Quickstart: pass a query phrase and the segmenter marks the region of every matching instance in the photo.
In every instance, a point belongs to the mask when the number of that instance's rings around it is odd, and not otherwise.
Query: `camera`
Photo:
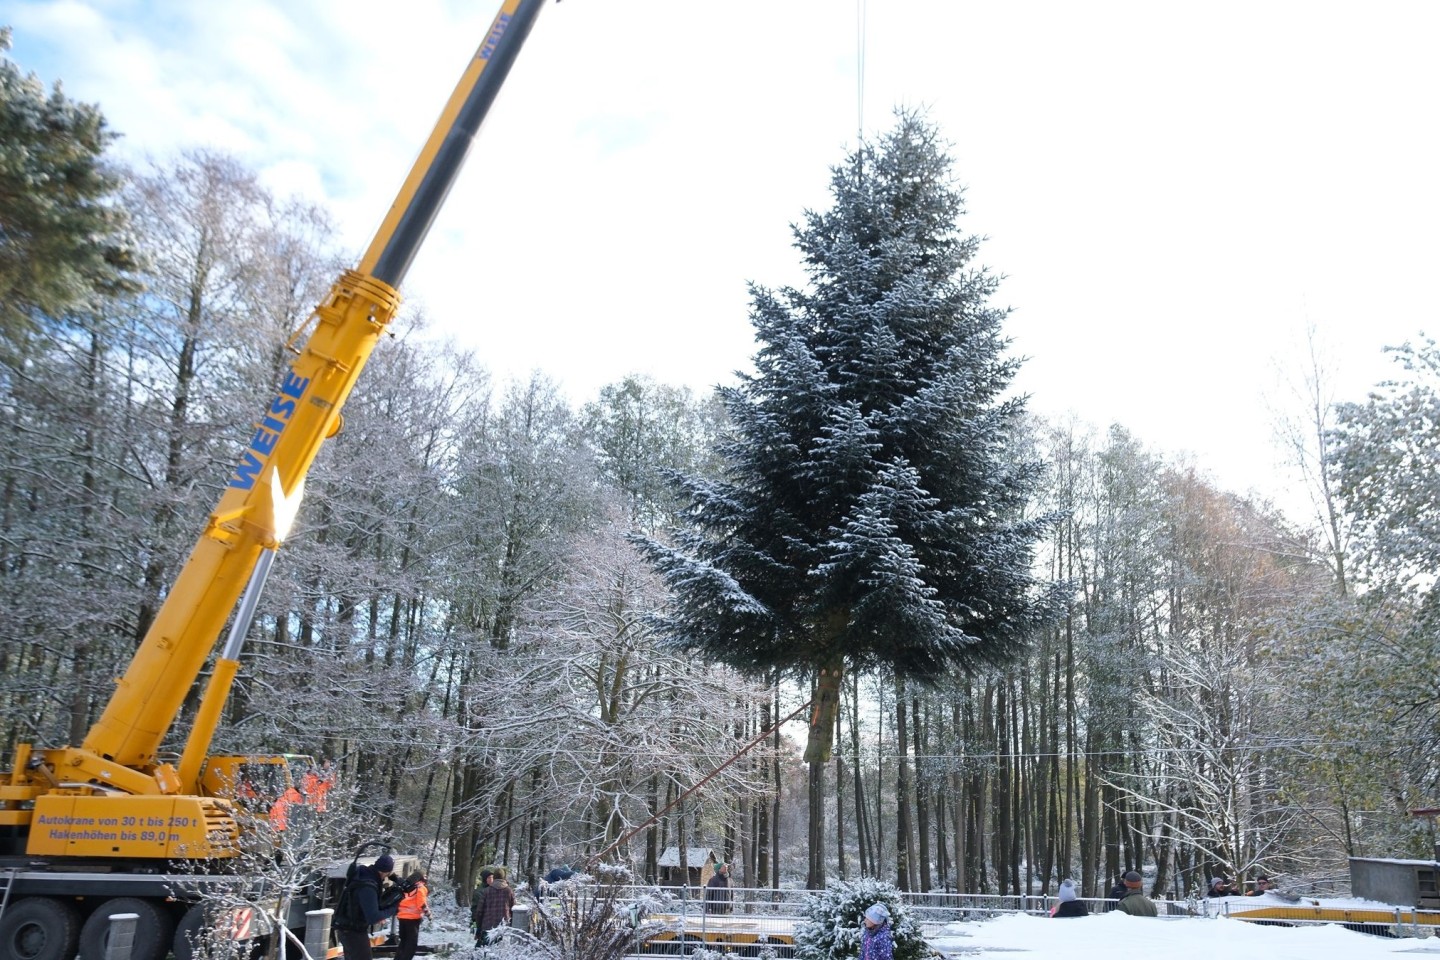
[[[386,884],[379,892],[378,903],[382,911],[398,904],[401,900],[415,889],[418,884],[397,874],[391,876]]]

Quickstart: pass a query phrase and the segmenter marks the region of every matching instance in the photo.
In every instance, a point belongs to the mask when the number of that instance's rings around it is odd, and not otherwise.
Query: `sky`
[[[790,226],[828,203],[828,175],[858,140],[889,128],[896,108],[923,110],[948,142],[968,208],[961,229],[985,237],[978,260],[1004,279],[993,302],[1012,309],[1005,329],[1025,363],[1015,384],[1038,414],[1104,429],[1117,422],[1158,451],[1188,459],[1227,488],[1287,501],[1296,485],[1272,434],[1308,364],[1308,339],[1318,344],[1329,399],[1358,400],[1397,368],[1383,350],[1437,328],[1431,280],[1440,257],[1440,131],[1433,98],[1440,87],[1440,5],[1427,0],[1208,2],[868,0],[571,0],[546,6],[401,292],[430,319],[430,332],[469,348],[502,380],[544,371],[578,403],[632,372],[703,391],[751,365],[747,281],[771,287],[803,283]],[[498,2],[330,0],[201,3],[183,0],[7,0],[0,21],[15,27],[13,60],[80,100],[98,103],[121,138],[117,154],[136,163],[200,146],[229,152],[259,171],[271,190],[320,202],[335,215],[342,251],[359,257],[498,7]]]

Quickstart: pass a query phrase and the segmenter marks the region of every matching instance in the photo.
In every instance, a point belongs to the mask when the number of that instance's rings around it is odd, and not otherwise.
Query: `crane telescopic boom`
[[[308,472],[324,441],[339,430],[341,410],[374,347],[399,308],[399,286],[442,205],[487,112],[533,26],[544,0],[504,0],[486,37],[475,52],[395,200],[357,267],[342,274],[291,345],[309,332],[256,425],[215,509],[103,712],[80,746],[38,751],[21,744],[7,785],[0,779],[0,826],[30,827],[27,853],[200,858],[222,856],[233,834],[226,805],[199,795],[199,770],[238,665],[239,649],[270,566],[268,553],[277,550],[288,534]],[[160,748],[241,596],[245,598],[216,667],[178,768],[156,760]],[[97,829],[126,818],[183,825],[184,829],[147,832]]]

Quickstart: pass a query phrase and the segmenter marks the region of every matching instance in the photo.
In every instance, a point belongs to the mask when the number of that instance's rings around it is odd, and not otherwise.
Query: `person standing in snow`
[[[894,952],[894,945],[889,912],[885,904],[878,901],[865,910],[863,920],[863,928],[859,960],[893,960]]]
[[[373,926],[395,915],[402,897],[401,891],[387,882],[394,870],[394,859],[387,853],[377,858],[372,865],[352,863],[334,918],[333,925],[345,956],[351,960],[372,960],[370,931]]]
[[[1088,915],[1088,908],[1084,901],[1080,900],[1073,880],[1068,878],[1061,882],[1057,896],[1057,904],[1050,915],[1057,918],[1068,917],[1082,917]]]
[[[1122,872],[1117,878],[1109,893],[1109,900],[1112,902],[1107,906],[1107,910],[1112,909],[1118,905],[1119,900],[1123,898],[1127,891],[1124,881],[1124,875]]]
[[[510,923],[512,910],[515,903],[515,895],[502,876],[493,870],[486,870],[482,872],[483,891],[473,917],[476,935],[476,946],[482,946],[486,944],[490,931]]]
[[[1119,900],[1118,909],[1133,916],[1158,917],[1158,910],[1156,906],[1142,891],[1143,880],[1137,871],[1130,871],[1125,874],[1123,879],[1126,889],[1126,895]]]
[[[731,912],[733,896],[728,876],[728,865],[724,863],[717,863],[711,877],[707,882],[704,897],[704,906],[706,914],[727,914]]]
[[[398,943],[394,960],[412,960],[418,949],[420,929],[423,920],[431,917],[428,905],[428,880],[420,870],[414,870],[407,879],[410,888],[401,901],[396,915],[398,920]]]

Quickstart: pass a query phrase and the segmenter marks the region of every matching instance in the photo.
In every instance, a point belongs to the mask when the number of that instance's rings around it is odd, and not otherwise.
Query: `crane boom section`
[[[83,742],[82,750],[129,768],[149,766],[245,586],[261,549],[275,549],[284,538],[304,479],[323,442],[338,427],[340,411],[375,344],[398,308],[399,296],[391,287],[350,271],[339,280],[317,312],[313,332],[259,420],[219,502],[102,715]]]
[[[469,63],[397,197],[357,269],[393,286],[399,286],[461,167],[480,126],[534,24],[544,0],[504,0],[489,31]]]
[[[312,317],[310,334],[258,422],[220,500],[103,713],[79,747],[46,753],[66,769],[63,779],[103,783],[130,792],[168,792],[195,788],[170,774],[152,775],[156,754],[241,595],[262,549],[276,549],[286,536],[306,476],[324,440],[340,429],[340,412],[375,345],[400,306],[397,288],[442,204],[485,115],[537,17],[543,0],[504,0],[488,34],[472,58],[399,193],[356,270],[344,273]]]

